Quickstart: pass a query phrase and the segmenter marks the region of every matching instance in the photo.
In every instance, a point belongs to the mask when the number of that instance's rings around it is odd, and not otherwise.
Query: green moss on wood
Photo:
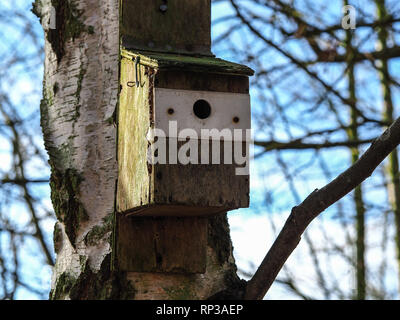
[[[79,255],[79,261],[81,269],[82,270],[84,270],[86,267],[86,263],[87,265],[88,260],[87,256],[83,255]]]
[[[56,222],[54,227],[53,236],[54,249],[57,254],[61,248],[62,240],[62,230],[60,226],[59,222]]]
[[[223,74],[242,75],[250,76],[254,74],[253,70],[247,66],[231,62],[218,58],[206,56],[196,56],[149,52],[141,51],[131,51],[123,49],[122,52],[122,56],[131,59],[140,54],[140,64],[161,70],[180,70],[200,72]]]
[[[208,245],[212,247],[216,253],[218,260],[219,264],[227,263],[232,252],[231,239],[230,240],[229,226],[226,214],[220,214],[213,217],[209,218],[208,234]]]
[[[245,280],[241,280],[237,275],[237,266],[229,261],[233,250],[231,243],[229,227],[226,213],[209,218],[208,237],[208,245],[212,247],[217,257],[219,265],[228,264],[230,267],[225,271],[224,282],[225,289],[215,294],[208,299],[212,300],[232,300],[243,299],[247,282]]]
[[[66,272],[63,272],[57,279],[55,289],[54,289],[50,291],[50,299],[52,300],[56,300],[65,299],[68,295],[69,292],[74,285],[75,281],[74,277],[70,275]]]
[[[211,296],[206,300],[243,300],[245,293],[247,281],[239,279],[239,278],[235,272],[227,272],[224,279],[225,285],[225,289]]]
[[[167,294],[169,300],[191,300],[196,299],[195,291],[193,289],[193,283],[195,283],[194,279],[193,281],[183,281],[183,283],[179,283],[179,287],[171,287],[163,288]]]
[[[87,28],[87,32],[92,35],[93,33],[94,35],[95,31],[94,26],[88,26]]]
[[[72,245],[75,245],[76,235],[76,231],[81,223],[87,220],[88,216],[83,206],[79,200],[79,186],[82,180],[81,175],[74,169],[70,168],[72,160],[75,153],[75,148],[73,144],[74,136],[70,136],[67,141],[59,147],[55,147],[51,140],[52,133],[51,131],[49,110],[53,106],[54,100],[54,94],[53,90],[54,86],[49,89],[44,83],[43,94],[43,98],[40,105],[41,119],[41,125],[43,132],[45,146],[50,158],[49,162],[51,169],[51,176],[50,180],[51,190],[51,197],[56,215],[59,221],[65,223],[65,231]]]
[[[92,228],[87,234],[85,237],[85,244],[91,246],[97,245],[101,239],[103,239],[105,235],[109,234],[109,237],[111,238],[112,234],[111,233],[113,230],[114,218],[114,214],[112,213],[103,219],[103,221],[101,225],[97,225]],[[111,243],[111,239],[108,240],[110,240]]]
[[[52,171],[50,180],[51,192],[51,197],[54,209],[58,220],[64,223],[66,233],[72,245],[75,247],[76,233],[81,223],[88,220],[88,216],[83,206],[79,200],[79,187],[82,180],[81,175],[74,169],[68,169],[63,172],[58,169],[54,166],[51,166]]]
[[[40,120],[40,124],[42,128],[43,135],[44,141],[45,146],[48,151],[52,148],[51,145],[51,141],[50,118],[49,111],[52,106],[53,106],[54,102],[54,93],[46,86],[46,82],[44,80],[43,82],[43,97],[40,103],[40,113],[41,115]]]
[[[126,277],[126,273],[120,272],[111,272],[110,265],[110,253],[104,259],[99,271],[97,272],[93,272],[90,267],[88,262],[84,258],[85,263],[81,267],[81,274],[76,278],[64,273],[59,276],[54,290],[51,291],[50,295],[50,299],[55,300],[60,299],[64,299],[68,297],[73,300],[125,300],[134,298],[135,292],[131,282]]]
[[[71,165],[74,154],[75,156],[76,149],[73,143],[75,136],[70,136],[66,142],[62,144],[58,147],[54,147],[52,146],[48,148],[47,147],[48,154],[49,152],[50,160],[51,164],[58,168],[69,168]]]

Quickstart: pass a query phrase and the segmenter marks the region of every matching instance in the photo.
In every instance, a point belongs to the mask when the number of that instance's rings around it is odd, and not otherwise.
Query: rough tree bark
[[[51,299],[200,299],[224,297],[236,298],[243,294],[243,284],[236,275],[236,268],[232,254],[232,248],[226,215],[209,218],[206,274],[197,274],[132,273],[120,272],[114,262],[115,201],[117,172],[116,148],[117,130],[114,122],[119,93],[120,19],[119,0],[36,0],[32,9],[40,18],[43,25],[48,23],[53,6],[56,13],[56,29],[45,28],[45,67],[41,108],[41,123],[51,170],[51,197],[58,221],[54,230],[54,243],[57,256],[52,282]]]

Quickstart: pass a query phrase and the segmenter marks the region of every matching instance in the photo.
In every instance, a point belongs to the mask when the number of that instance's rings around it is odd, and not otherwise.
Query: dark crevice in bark
[[[88,220],[88,216],[86,211],[78,198],[79,193],[79,186],[82,180],[81,176],[73,169],[68,169],[63,172],[60,171],[53,166],[51,166],[51,171],[52,171],[50,180],[51,192],[51,197],[56,216],[58,220],[64,223],[66,233],[73,247],[75,247],[76,234],[81,223]]]
[[[83,10],[79,10],[74,0],[52,0],[51,3],[55,10],[56,15],[55,19],[56,25],[55,29],[50,28],[46,33],[46,37],[51,45],[54,52],[56,54],[58,63],[60,62],[65,53],[65,43],[70,40],[75,40],[83,32],[88,32],[89,34],[93,34],[94,30],[93,26],[86,27],[84,23],[80,20],[83,14]],[[42,5],[40,0],[36,0],[32,5],[31,11],[39,18],[42,24],[43,18]]]
[[[236,275],[236,271],[231,273],[227,273],[224,280],[225,280],[226,289],[218,292],[207,299],[208,300],[243,300],[244,298],[245,291],[246,289],[247,281],[241,279]]]
[[[226,214],[222,214],[209,218],[208,239],[208,243],[215,251],[217,255],[218,261],[221,264],[226,263],[232,253],[232,246],[231,242],[229,226]]]
[[[104,259],[99,271],[95,273],[90,269],[88,261],[83,262],[82,271],[78,278],[75,278],[65,272],[59,276],[54,290],[50,291],[50,299],[54,300],[63,299],[68,297],[72,300],[121,300],[134,299],[135,291],[131,283],[126,277],[126,273],[118,271],[111,272],[111,254],[108,254]]]
[[[219,265],[222,265],[229,262],[229,258],[231,257],[233,249],[230,236],[230,231],[227,216],[227,214],[221,214],[213,217],[209,218],[208,244],[213,248],[217,256]],[[237,275],[237,268],[235,264],[231,263],[229,268],[226,272],[224,279],[225,289],[216,293],[207,299],[210,300],[238,300],[243,299],[247,282],[245,280],[241,280]]]

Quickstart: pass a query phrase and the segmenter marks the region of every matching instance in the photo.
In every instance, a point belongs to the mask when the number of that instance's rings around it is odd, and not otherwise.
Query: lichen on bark
[[[123,273],[112,273],[109,260],[112,253],[112,240],[115,181],[116,177],[115,142],[115,129],[106,122],[117,102],[118,82],[118,53],[119,49],[118,16],[118,1],[110,0],[101,1],[71,0],[36,0],[32,11],[41,18],[45,32],[45,64],[43,94],[41,105],[41,123],[46,149],[49,155],[51,194],[54,210],[58,220],[54,230],[54,244],[57,255],[56,263],[53,273],[51,299],[94,299],[123,298],[125,294],[134,291],[128,285]],[[51,13],[56,11],[56,29],[47,27]],[[121,288],[120,294],[117,288]]]
[[[63,223],[65,227],[65,231],[72,245],[75,247],[76,234],[81,223],[88,220],[88,216],[84,208],[79,199],[79,186],[82,180],[81,175],[74,169],[69,168],[62,172],[54,166],[51,166],[52,171],[50,180],[51,192],[51,198],[57,219]]]
[[[229,262],[233,249],[230,237],[229,225],[226,213],[209,218],[208,239],[208,244],[213,248],[216,253],[219,264],[222,265]],[[237,268],[235,263],[231,263],[229,269],[225,271],[224,281],[225,289],[209,297],[210,300],[232,300],[243,299],[247,282],[239,278],[237,274]]]
[[[57,222],[56,222],[54,227],[53,236],[54,251],[57,253],[58,253],[61,247],[62,237],[62,230],[59,223]]]
[[[210,218],[209,220],[208,237],[208,242],[210,246],[214,249],[217,254],[218,260],[220,264],[227,262],[231,254],[232,247],[231,244],[231,240],[229,234],[229,226],[226,214],[221,214]]]
[[[77,89],[75,95],[76,99],[75,110],[75,114],[73,120],[75,120],[80,116],[80,112],[81,104],[80,104],[82,85],[83,79],[85,75],[87,70],[83,67],[81,66],[77,81]]]
[[[111,243],[114,224],[114,213],[107,215],[107,217],[103,218],[102,223],[93,227],[86,235],[84,239],[86,245],[90,246],[94,246],[95,245],[108,234],[109,236],[108,242],[110,242]]]
[[[76,233],[81,222],[86,221],[88,217],[87,213],[79,199],[79,186],[82,181],[82,176],[74,169],[69,166],[74,153],[73,140],[73,136],[69,137],[68,142],[56,147],[52,142],[52,137],[49,114],[54,102],[54,94],[53,90],[49,89],[44,81],[43,90],[43,98],[40,105],[41,119],[41,125],[46,149],[49,155],[49,162],[51,170],[50,184],[51,188],[51,197],[56,216],[60,222],[63,222],[65,226],[65,231],[72,245],[75,247]]]
[[[47,30],[46,37],[51,45],[53,50],[57,57],[57,61],[60,62],[65,53],[65,45],[67,41],[76,39],[83,31],[93,35],[95,31],[93,26],[86,26],[82,21],[83,10],[79,9],[76,0],[51,0],[51,6],[54,7],[56,14],[56,28]],[[42,4],[42,0],[35,0],[32,5],[32,12],[39,17],[41,24],[43,19]]]
[[[135,294],[135,290],[131,282],[127,280],[125,273],[116,270],[112,271],[110,267],[111,259],[111,254],[108,254],[104,259],[100,269],[98,272],[93,272],[90,267],[87,260],[82,268],[80,275],[76,278],[65,272],[58,277],[55,287],[50,293],[50,299],[52,300],[67,299],[68,298],[72,300],[124,300],[133,299]]]

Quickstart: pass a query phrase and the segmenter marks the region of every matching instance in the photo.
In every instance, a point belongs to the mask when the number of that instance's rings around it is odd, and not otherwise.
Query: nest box
[[[252,74],[252,70],[244,66],[212,57],[195,57],[184,55],[130,51],[124,49],[121,62],[121,87],[118,120],[118,154],[119,168],[118,191],[118,211],[131,215],[162,216],[166,215],[187,216],[207,215],[249,206],[249,174],[238,174],[238,167],[247,165],[238,161],[234,151],[242,156],[248,154],[248,141],[246,141],[246,129],[250,129],[250,105],[248,76]]]
[[[187,0],[177,1],[155,0],[121,0],[121,23],[120,92],[117,116],[118,136],[118,163],[117,208],[116,247],[115,260],[120,270],[134,272],[205,273],[207,268],[207,254],[209,246],[209,215],[249,206],[249,176],[246,169],[248,158],[248,137],[245,133],[250,126],[249,76],[254,73],[250,68],[216,58],[210,51],[211,0]]]
[[[249,206],[249,174],[238,174],[238,167],[247,165],[238,162],[237,154],[248,156],[248,143],[245,131],[250,128],[250,117],[249,77],[254,71],[245,66],[216,58],[210,52],[210,0],[185,1],[181,2],[174,1],[166,2],[153,0],[144,2],[124,0],[122,10],[122,42],[119,110],[118,115],[118,154],[119,170],[117,198],[117,209],[126,215],[141,216],[202,216]]]

